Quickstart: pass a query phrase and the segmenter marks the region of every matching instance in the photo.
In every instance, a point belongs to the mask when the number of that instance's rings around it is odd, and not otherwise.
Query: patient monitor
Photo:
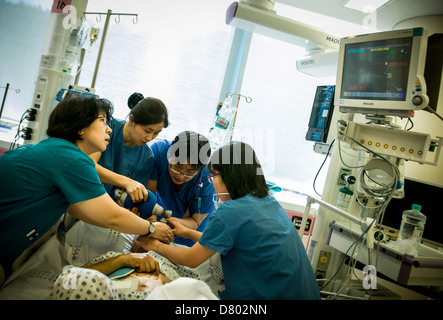
[[[425,69],[428,32],[421,27],[348,37],[341,40],[338,61],[336,90],[335,101],[341,112],[348,112],[368,114],[411,116],[411,112],[422,109],[428,106],[429,101],[424,73]]]
[[[376,266],[377,270],[395,280],[400,282],[400,275],[394,265],[404,270],[406,261],[401,252],[396,252],[396,261],[385,265],[383,261],[391,259],[389,246],[384,247],[379,251],[382,245],[375,236],[376,232],[375,227],[382,224],[384,214],[392,198],[403,198],[404,162],[409,161],[436,166],[443,143],[443,137],[431,138],[430,134],[406,130],[394,122],[394,117],[405,119],[414,118],[415,112],[427,109],[429,101],[425,72],[429,32],[420,27],[414,28],[354,36],[341,39],[338,57],[337,75],[334,100],[335,110],[340,112],[340,119],[331,124],[331,128],[338,130],[328,172],[327,183],[320,199],[308,198],[308,206],[316,202],[320,204],[309,255],[317,277],[331,278],[337,271],[339,260],[342,255],[329,255],[336,250],[353,257],[352,250],[358,247],[362,249],[358,260],[366,265],[374,261],[379,253],[381,262]],[[350,207],[346,211],[336,207],[340,185],[340,178],[344,173],[353,175],[357,178]],[[428,267],[424,272],[417,267],[411,271],[409,279],[402,279],[402,283],[423,285],[431,281],[429,275],[434,272],[441,273],[441,267]],[[442,261],[441,253],[430,254],[428,248],[423,248],[417,257],[409,257],[423,267],[436,256]],[[326,268],[322,261],[326,258],[334,260]],[[432,101],[436,108],[438,101]],[[438,277],[442,283],[443,277]]]

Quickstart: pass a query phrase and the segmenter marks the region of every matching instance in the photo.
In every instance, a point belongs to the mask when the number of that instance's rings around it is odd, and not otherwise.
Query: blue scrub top
[[[207,180],[208,172],[206,167],[198,172],[194,178],[184,183],[183,188],[179,191],[177,187],[172,180],[169,171],[169,165],[167,155],[171,142],[166,140],[155,142],[151,147],[155,160],[154,168],[151,175],[151,179],[158,181],[157,194],[158,203],[166,209],[173,211],[173,217],[183,218],[188,208],[191,216],[196,213],[209,214],[200,224],[197,230],[202,232],[205,230],[210,214],[215,211],[213,200],[213,195],[215,192],[213,185]],[[178,237],[173,242],[189,246],[192,246],[195,242],[189,239]]]
[[[137,146],[129,147],[125,145],[123,138],[123,129],[126,122],[111,117],[109,125],[112,130],[109,143],[106,150],[102,154],[98,163],[105,168],[139,182],[146,186],[151,174],[154,164],[154,160],[152,151],[148,145]],[[108,184],[103,184],[108,192],[114,187]]]
[[[252,299],[298,299],[315,300],[320,299],[319,291],[313,271],[302,242],[294,226],[283,208],[271,195],[261,198],[251,195],[247,195],[241,198],[225,202],[211,216],[207,227],[199,241],[202,246],[220,253],[226,289],[220,293],[220,298],[229,300]]]
[[[7,268],[21,253],[50,229],[66,211],[69,205],[98,197],[105,194],[105,190],[97,174],[94,161],[74,144],[63,139],[49,138],[34,145],[27,145],[7,152],[0,156],[0,176],[2,180],[0,184],[0,246],[0,263]]]

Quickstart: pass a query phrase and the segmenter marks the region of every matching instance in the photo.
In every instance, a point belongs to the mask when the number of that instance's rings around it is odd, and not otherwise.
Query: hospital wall
[[[424,165],[411,161],[405,163],[405,177],[443,187],[443,153],[440,153],[440,157],[437,166],[428,165]],[[443,122],[439,118],[427,111],[420,111],[415,113],[415,115],[412,119],[414,126],[411,131],[426,133],[431,135],[431,138],[443,137]],[[427,16],[415,17],[401,21],[394,26],[393,29],[403,29],[417,26],[421,26],[433,33],[443,33],[443,15],[435,15],[431,16]],[[440,84],[439,99],[436,110],[439,115],[443,115],[443,78]],[[428,161],[432,161],[435,153],[428,153]]]

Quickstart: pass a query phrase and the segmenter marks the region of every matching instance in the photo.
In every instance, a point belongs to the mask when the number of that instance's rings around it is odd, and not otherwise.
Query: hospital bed
[[[66,234],[64,245],[53,235],[25,262],[7,279],[0,291],[0,300],[42,300],[49,299],[54,284],[66,265],[80,267],[90,262],[95,258],[109,252],[129,252],[137,235],[124,234],[110,229],[93,226],[82,221],[76,221]],[[223,277],[219,255],[217,254],[198,267],[193,269],[173,264],[164,257],[158,256],[161,272],[168,268],[168,278],[173,281],[167,285],[174,285],[174,280],[184,277],[189,277],[206,283],[217,298],[218,292],[224,289]],[[174,298],[181,299],[192,297],[193,287],[187,287],[185,295],[180,297],[180,291],[175,291]],[[197,285],[195,295],[199,295]]]

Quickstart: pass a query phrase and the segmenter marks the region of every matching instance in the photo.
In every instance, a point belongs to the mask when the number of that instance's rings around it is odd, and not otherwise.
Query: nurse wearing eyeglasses
[[[158,203],[165,208],[173,212],[173,216],[172,220],[176,220],[186,227],[203,232],[206,227],[209,215],[216,210],[213,201],[213,196],[215,192],[213,185],[208,180],[208,173],[206,166],[209,160],[211,147],[206,137],[197,133],[190,131],[185,131],[178,134],[172,142],[167,140],[158,141],[151,146],[154,155],[155,163],[147,188],[155,194],[157,192]],[[175,243],[191,246],[195,243],[190,239],[178,237],[174,241]]]

